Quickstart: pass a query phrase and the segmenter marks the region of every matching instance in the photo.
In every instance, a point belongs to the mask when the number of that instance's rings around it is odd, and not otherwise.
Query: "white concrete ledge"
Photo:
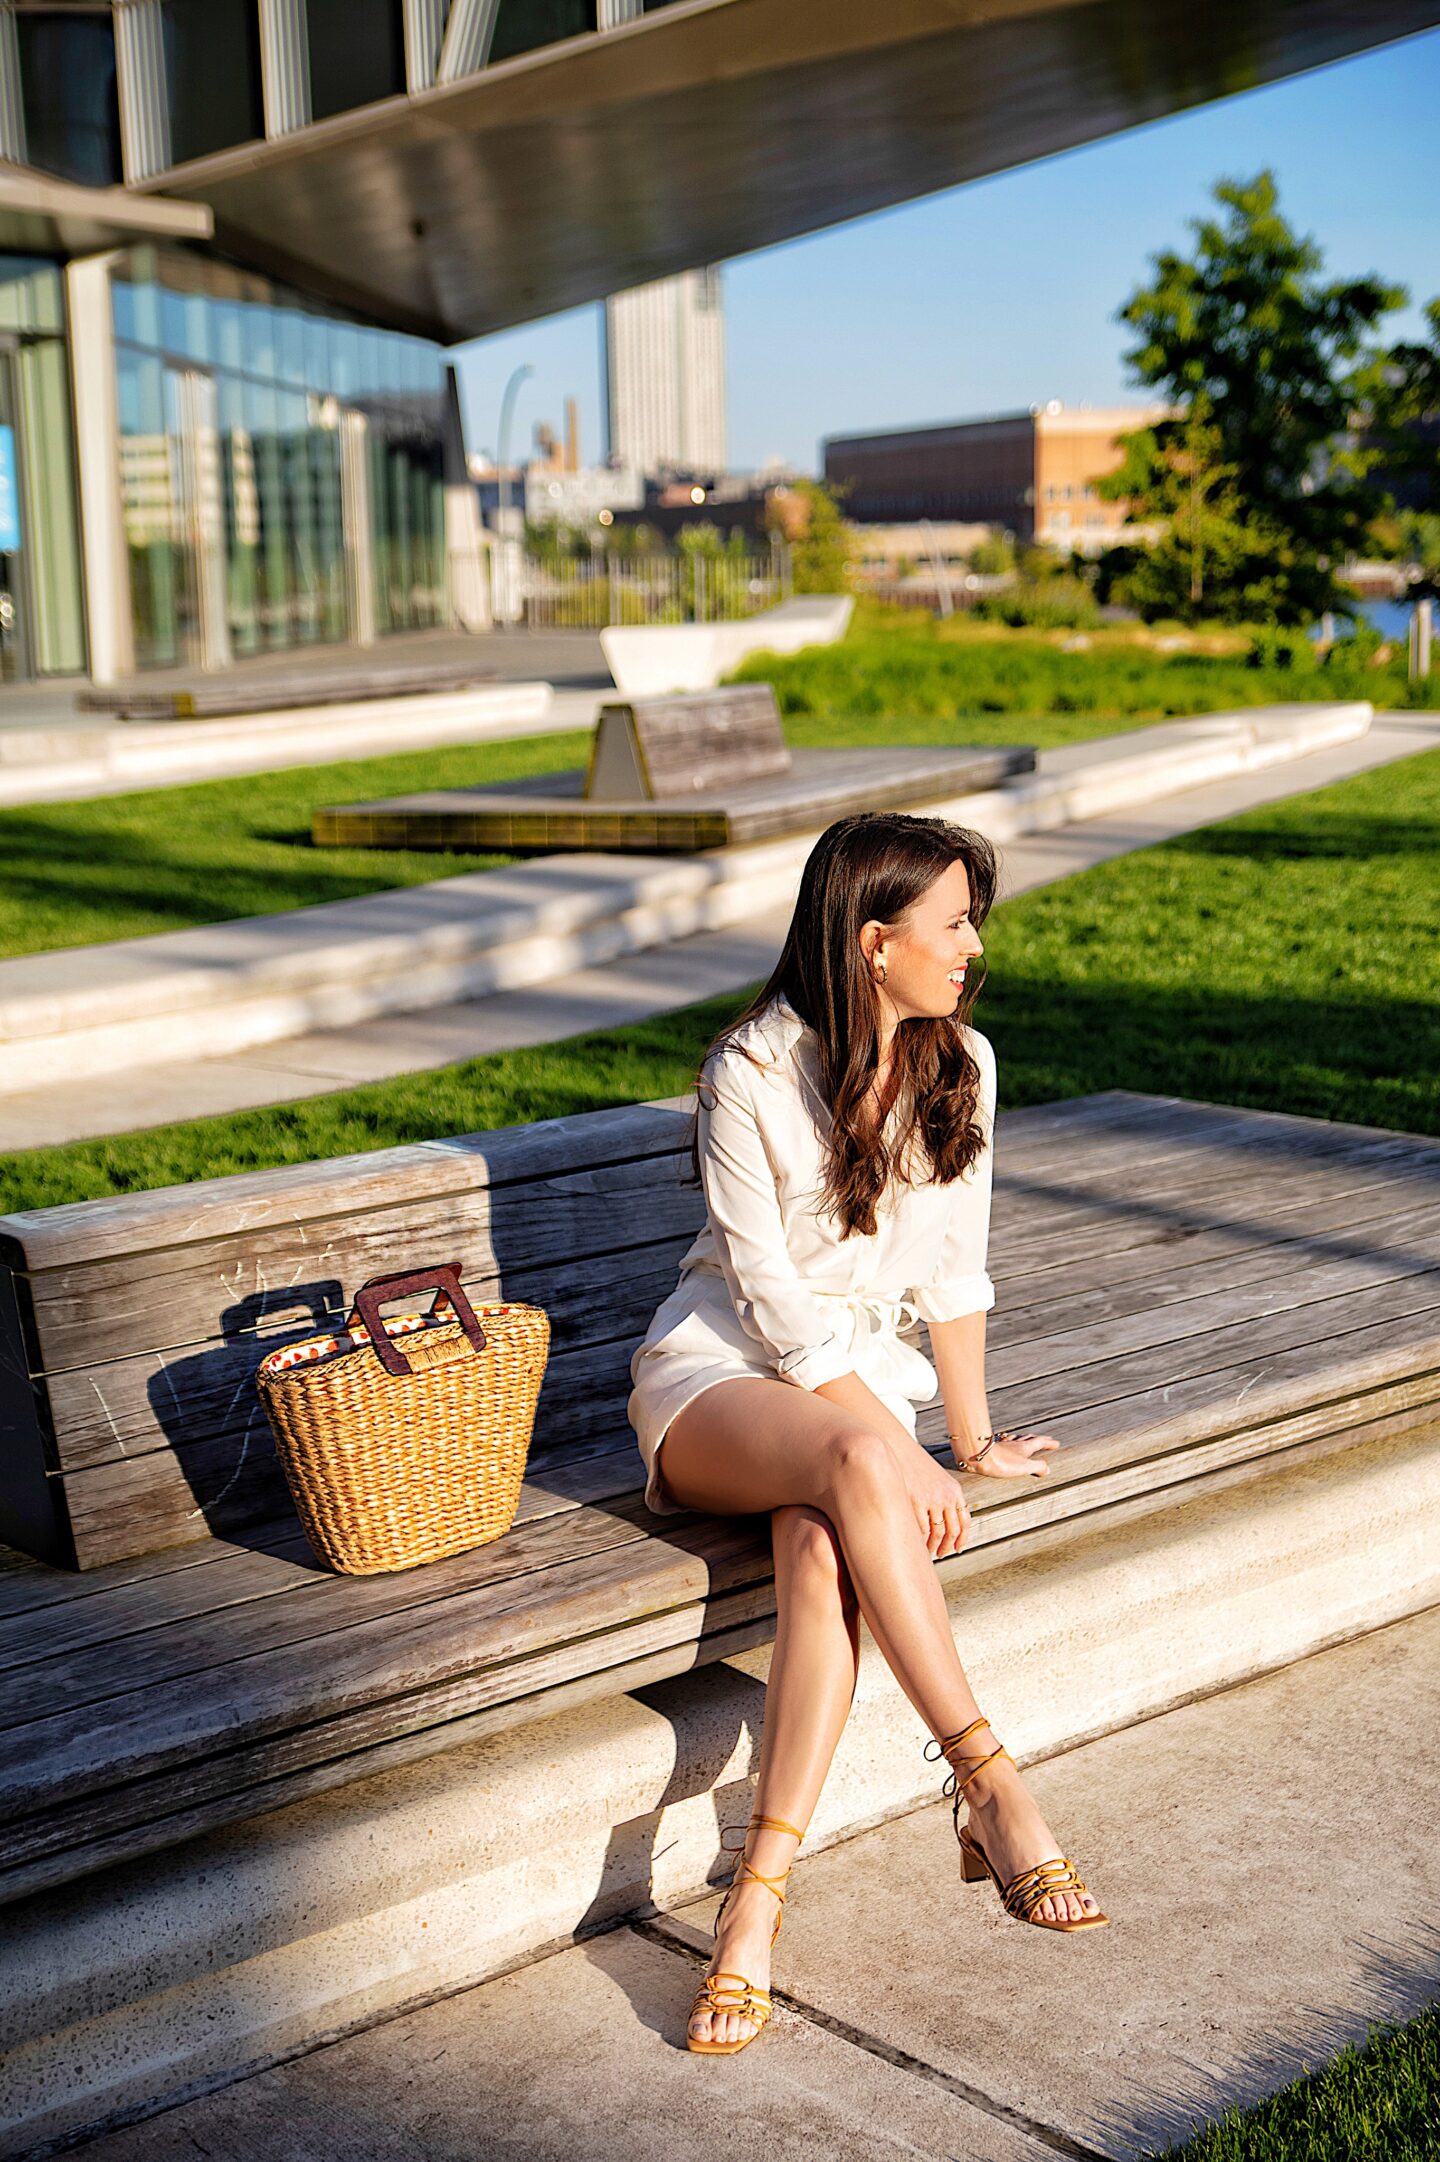
[[[576,725],[569,709],[557,714],[550,684],[522,682],[209,720],[154,723],[118,722],[108,726],[0,730],[0,807],[73,799],[318,763],[554,731]]]
[[[0,1096],[143,1065],[242,1051],[315,1030],[549,981],[568,972],[773,910],[787,916],[813,833],[690,858],[572,855],[284,913],[0,962]],[[1043,753],[1034,772],[987,791],[925,807],[976,827],[999,842],[1148,802],[1218,778],[1250,772],[1366,733],[1373,708],[1358,703],[1274,708],[1172,723]]]
[[[762,1644],[721,1663],[491,1737],[7,1908],[0,1958],[0,2152],[9,2159],[127,2113],[142,2114],[487,1976],[651,1900],[668,1907],[699,1891],[717,1860],[717,1827],[747,1816],[770,1652]],[[980,1699],[1017,1757],[1046,1756],[1440,1602],[1440,1427],[1422,1427],[1207,1487],[1194,1498],[1134,1516],[1118,1510],[1089,1532],[1066,1525],[1018,1561],[996,1546],[945,1568],[952,1623]],[[868,1638],[854,1709],[805,1846],[807,1853],[935,1797],[940,1781],[921,1753],[925,1732]]]
[[[709,689],[754,651],[792,653],[809,646],[834,643],[844,636],[853,612],[853,599],[841,596],[806,596],[790,600],[744,621],[709,624],[608,627],[600,633],[602,650],[621,695],[629,697]]]

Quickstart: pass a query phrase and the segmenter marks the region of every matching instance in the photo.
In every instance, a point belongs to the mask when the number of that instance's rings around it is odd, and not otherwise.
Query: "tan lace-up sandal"
[[[966,1785],[990,1762],[1009,1753],[1002,1745],[983,1755],[960,1752],[962,1743],[989,1723],[981,1716],[956,1735],[927,1743],[924,1754],[929,1758],[933,1747],[952,1767],[942,1790],[947,1799],[953,1796],[953,1818],[962,1858],[962,1876],[965,1883],[992,1880],[1007,1913],[1019,1921],[1067,1934],[1109,1925],[1109,1918],[1101,1912],[1076,1918],[1046,1918],[1036,1911],[1043,1901],[1069,1892],[1084,1897],[1089,1890],[1067,1857],[1054,1857],[1017,1873],[1004,1884],[968,1822],[962,1828],[958,1816]],[[970,1768],[962,1773],[961,1764]]]
[[[730,2012],[755,2022],[751,2032],[736,2040],[720,2042],[687,2034],[688,2047],[693,2053],[734,2054],[754,2040],[771,2015],[771,1996],[738,1973],[718,1971],[705,1977],[692,2006],[686,2029],[701,2014],[719,2015]],[[778,1935],[783,1917],[784,1893],[781,1888],[790,1873],[789,1868],[773,1878],[757,1872],[743,1851],[752,1827],[773,1828],[793,1834],[798,1843],[805,1836],[798,1828],[776,1817],[754,1814],[743,1831],[739,1850],[726,1846],[727,1835],[740,1827],[728,1827],[721,1837],[722,1849],[737,1856],[731,1881],[714,1919],[717,1941],[722,1915],[744,1873],[770,1890],[779,1902],[771,1935],[772,1947]]]

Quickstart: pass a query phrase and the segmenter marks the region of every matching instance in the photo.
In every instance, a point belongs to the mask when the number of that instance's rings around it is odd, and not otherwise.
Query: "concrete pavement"
[[[89,2162],[477,2162],[653,2162],[724,2153],[744,2162],[964,2157],[966,2162],[1139,2157],[1184,2136],[1194,2123],[1269,2094],[1381,2022],[1411,2017],[1440,1993],[1440,1848],[1433,1838],[1433,1728],[1440,1709],[1440,1609],[1433,1609],[1035,1765],[1028,1775],[1054,1827],[1112,1917],[1110,1930],[1064,1939],[1010,1922],[988,1886],[963,1887],[945,1805],[902,1815],[796,1863],[775,1963],[776,2018],[737,2059],[694,2058],[684,2048],[686,2013],[709,1950],[714,1893],[676,1913],[634,1918],[572,1947],[84,2145]]]
[[[565,971],[549,980],[293,1035],[285,1040],[219,1056],[197,1057],[66,1080],[0,1097],[0,1149],[18,1149],[288,1101],[519,1047],[562,1040],[587,1029],[625,1025],[755,981],[772,966],[788,912],[771,905],[765,911],[672,943]],[[1184,790],[1152,803],[1010,840],[1004,845],[1004,893],[1018,894],[1135,849],[1440,745],[1440,714],[1380,712],[1364,735],[1277,766]]]

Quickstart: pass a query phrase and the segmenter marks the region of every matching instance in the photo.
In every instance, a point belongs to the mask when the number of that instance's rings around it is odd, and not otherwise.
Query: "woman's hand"
[[[960,1467],[975,1475],[1001,1478],[1026,1476],[1043,1477],[1048,1475],[1049,1465],[1040,1460],[1042,1454],[1060,1446],[1054,1437],[1043,1433],[1014,1433],[985,1449],[978,1462]]]
[[[935,1560],[958,1553],[970,1529],[970,1515],[956,1477],[917,1443],[904,1465],[907,1492],[928,1551]]]

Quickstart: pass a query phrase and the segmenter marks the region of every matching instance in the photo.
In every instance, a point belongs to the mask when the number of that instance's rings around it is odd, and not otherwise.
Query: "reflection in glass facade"
[[[164,0],[162,18],[165,83],[172,161],[177,164],[265,135],[258,12],[255,0]]]
[[[18,548],[0,548],[0,682],[35,674],[66,673],[84,668],[86,659],[83,600],[62,274],[56,263],[0,254],[0,427],[9,431],[3,456],[12,493],[6,508],[11,514],[0,540],[17,539]]]
[[[143,248],[130,251],[113,274],[122,492],[138,668],[214,661],[218,636],[235,656],[347,638],[361,628],[354,618],[368,597],[378,631],[419,629],[447,620],[442,458],[446,362],[440,349],[420,339],[359,324],[253,273],[202,255]],[[358,550],[347,582],[345,535],[370,536]],[[351,590],[357,566],[370,579],[367,597]],[[345,430],[364,455],[341,458]]]
[[[109,185],[122,178],[114,28],[110,7],[17,10],[13,17],[18,48],[28,164],[82,184]]]

